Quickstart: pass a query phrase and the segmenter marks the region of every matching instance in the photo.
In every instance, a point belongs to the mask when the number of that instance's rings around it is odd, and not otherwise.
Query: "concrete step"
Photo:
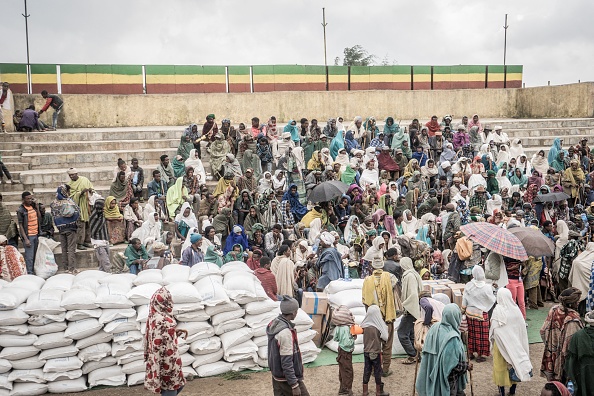
[[[157,140],[127,140],[105,141],[74,141],[60,142],[60,151],[63,153],[77,153],[95,151],[117,151],[117,150],[129,152],[133,149],[133,151],[140,151],[152,149],[164,149],[177,148],[180,142],[179,139],[161,139]],[[48,150],[48,142],[27,142],[22,144],[22,152],[28,154],[46,155]],[[54,155],[59,153],[50,153]]]
[[[16,142],[8,141],[7,139],[3,139],[5,138],[9,136],[9,134],[5,134],[1,136],[3,138],[2,146],[0,149],[1,152],[3,152],[11,150],[16,150],[20,149],[20,142]]]
[[[523,120],[519,119],[487,119],[481,120],[482,126],[486,124],[492,127],[496,125],[500,125],[505,129],[525,129],[548,128],[588,127],[594,127],[594,118],[571,118],[569,119],[527,119]]]
[[[19,192],[19,195],[23,190],[24,192],[23,185],[21,184],[11,184],[5,183],[7,184],[0,184],[0,192],[3,196],[8,193],[15,192]],[[11,174],[12,177],[13,175],[14,180],[18,180],[18,178],[16,178],[16,174]]]
[[[3,161],[5,165],[11,174],[11,175],[16,172],[20,172],[24,171],[29,170],[29,164],[19,161]]]
[[[24,132],[12,132],[3,135],[4,141],[17,143],[32,142],[54,142],[77,141],[97,141],[130,140],[172,139],[179,139],[185,128],[186,127],[141,127],[133,128],[87,128],[67,129],[50,132],[34,132],[30,133]]]
[[[2,156],[3,160],[6,161],[8,157],[20,157],[21,153],[21,149],[19,148],[4,149],[4,142],[1,149],[0,147],[0,156]]]
[[[504,127],[504,132],[507,133],[510,138],[514,138],[516,137],[520,138],[527,137],[548,137],[571,136],[582,136],[587,135],[592,136],[594,133],[594,126],[589,127],[582,127],[560,128],[548,128],[526,129],[514,129],[506,130]]]
[[[562,135],[548,136],[525,136],[520,138],[523,146],[525,147],[530,146],[546,146],[550,147],[553,143],[556,138],[561,138],[563,141],[563,147],[567,148],[570,145],[574,146],[579,144],[583,137],[592,141],[590,145],[594,144],[594,135]]]
[[[161,155],[166,154],[172,157],[176,155],[177,148],[162,148],[144,149],[141,151],[136,151],[135,147],[130,147],[125,150],[104,150],[80,153],[76,152],[23,153],[22,161],[29,164],[31,170],[53,169],[60,166],[64,171],[71,167],[81,168],[86,167],[105,166],[111,163],[114,169],[116,167],[118,158],[123,158],[128,164],[133,157],[138,159],[141,167],[145,168],[145,164],[150,163],[159,163]]]

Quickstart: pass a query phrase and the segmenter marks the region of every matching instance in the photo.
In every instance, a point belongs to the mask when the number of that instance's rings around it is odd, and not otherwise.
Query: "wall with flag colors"
[[[523,67],[519,65],[506,65],[408,66],[403,65],[383,66],[334,66],[298,65],[216,66],[182,65],[72,65],[32,64],[28,71],[27,64],[10,64],[0,63],[0,81],[8,81],[14,93],[27,93],[30,82],[31,92],[36,94],[44,90],[66,94],[144,94],[273,92],[279,91],[349,91],[372,90],[431,90],[509,88],[521,88]]]

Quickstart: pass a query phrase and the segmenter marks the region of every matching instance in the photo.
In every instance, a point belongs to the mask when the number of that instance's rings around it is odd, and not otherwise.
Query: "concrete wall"
[[[517,89],[501,89],[402,91],[293,92],[185,94],[157,95],[63,95],[65,103],[60,125],[64,127],[96,127],[182,125],[192,122],[202,122],[207,114],[214,113],[219,121],[227,117],[234,123],[244,122],[248,124],[253,116],[258,116],[263,123],[273,114],[281,123],[291,119],[304,117],[325,120],[330,116],[341,116],[350,121],[357,115],[383,117],[391,114],[397,119],[428,118],[432,115],[452,114],[455,118],[476,113],[485,118],[545,118],[594,117],[594,83],[571,84],[571,85]],[[38,95],[19,95],[15,96],[16,108],[21,109],[34,102],[38,110],[43,104],[43,99]],[[42,118],[51,122],[51,110]]]

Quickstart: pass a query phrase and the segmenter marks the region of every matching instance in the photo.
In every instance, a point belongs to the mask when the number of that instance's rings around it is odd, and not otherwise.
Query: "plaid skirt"
[[[489,327],[489,320],[487,312],[483,312],[483,322],[467,316],[468,328],[468,345],[469,353],[472,354],[475,352],[480,356],[490,356]]]

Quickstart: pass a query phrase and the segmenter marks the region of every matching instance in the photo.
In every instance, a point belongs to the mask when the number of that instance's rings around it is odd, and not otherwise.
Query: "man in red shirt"
[[[55,110],[52,117],[52,126],[53,130],[56,130],[58,117],[63,107],[64,103],[62,99],[57,95],[53,94],[49,94],[46,90],[41,91],[41,95],[46,101],[46,102],[38,114],[40,115],[51,107]]]
[[[259,279],[261,283],[263,288],[268,296],[270,298],[274,301],[277,301],[277,286],[276,279],[274,275],[270,269],[271,265],[271,261],[269,257],[263,256],[260,260],[260,267],[253,274]]]

